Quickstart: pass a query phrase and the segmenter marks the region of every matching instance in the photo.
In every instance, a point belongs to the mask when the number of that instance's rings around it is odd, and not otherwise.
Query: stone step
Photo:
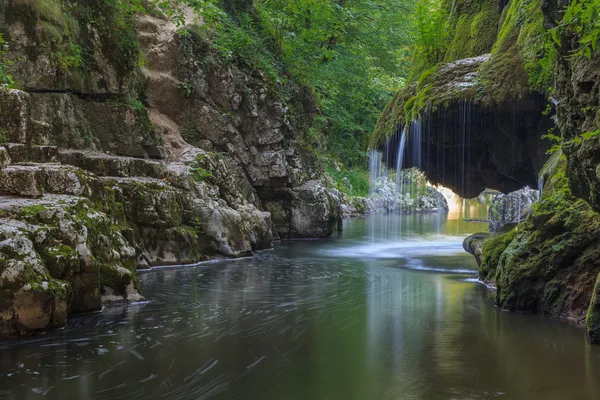
[[[62,149],[59,152],[59,159],[62,164],[73,166],[91,172],[100,177],[104,176],[113,177],[146,177],[160,179],[164,179],[167,174],[167,168],[165,163],[148,159],[118,156],[109,155],[105,153],[88,151],[84,150]]]
[[[11,164],[11,159],[8,151],[6,147],[0,147],[0,168],[3,168]]]
[[[46,193],[80,196],[91,196],[90,185],[96,178],[92,175],[87,173],[79,168],[57,164],[20,163],[11,165],[0,170],[0,194],[37,198],[42,196]]]
[[[42,163],[59,162],[59,154],[58,147],[54,146],[38,145],[30,145],[18,143],[9,143],[5,146],[9,154],[12,163],[33,162],[38,163]]]
[[[109,177],[106,176],[102,177],[97,177],[98,181],[104,186],[108,186],[117,187],[121,189],[128,188],[136,188],[141,193],[174,192],[181,192],[181,190],[173,185],[166,179],[159,179],[147,177]]]

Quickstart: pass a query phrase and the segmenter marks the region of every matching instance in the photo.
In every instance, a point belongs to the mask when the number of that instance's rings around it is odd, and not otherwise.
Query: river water
[[[182,268],[156,270],[141,275],[142,291],[150,303],[106,309],[101,313],[72,318],[65,329],[18,342],[0,342],[0,399],[241,399],[247,400],[323,399],[336,400],[407,399],[512,399],[539,400],[600,399],[600,349],[587,345],[582,328],[541,317],[502,312],[493,306],[493,292],[476,281],[476,266],[471,256],[462,252],[461,242],[466,233],[484,230],[485,226],[434,215],[403,215],[402,232],[391,232],[385,215],[347,221],[342,236],[326,240],[284,242],[254,258]]]

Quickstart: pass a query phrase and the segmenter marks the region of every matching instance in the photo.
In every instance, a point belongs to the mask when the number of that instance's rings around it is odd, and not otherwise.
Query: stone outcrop
[[[540,194],[539,190],[531,189],[528,186],[517,191],[506,194],[498,194],[492,201],[489,211],[489,231],[496,232],[506,225],[513,224],[517,224],[525,220],[531,211],[533,204],[539,200]]]
[[[458,60],[436,66],[435,71],[421,79],[418,86],[414,86],[398,96],[403,100],[391,103],[387,107],[402,110],[400,115],[394,116],[394,111],[386,110],[379,122],[373,145],[382,149],[387,155],[388,167],[395,168],[397,161],[397,145],[403,133],[407,135],[410,151],[403,159],[403,168],[417,167],[422,170],[431,181],[451,189],[462,197],[473,198],[486,189],[491,188],[507,193],[524,187],[537,185],[537,177],[547,158],[548,143],[541,138],[553,124],[550,117],[542,114],[547,103],[542,95],[534,93],[520,99],[509,98],[501,102],[481,97],[481,70],[489,59],[489,54],[478,57]]]
[[[390,213],[408,213],[447,212],[449,208],[446,200],[442,193],[426,183],[417,184],[407,181],[403,190],[397,187],[396,183],[388,177],[380,177],[374,183],[372,189],[372,194],[369,199],[377,212]]]
[[[529,38],[539,27],[524,27],[523,22],[541,24],[541,12],[538,4],[531,6],[519,0],[509,2],[490,0],[474,3],[462,0],[453,2],[450,21],[457,24],[451,42],[442,62],[415,66],[408,87],[400,91],[385,109],[377,125],[371,146],[385,151],[388,167],[395,168],[397,161],[397,150],[401,135],[405,132],[410,150],[403,160],[403,168],[419,167],[432,182],[449,188],[464,198],[473,198],[489,187],[508,194],[525,186],[536,187],[538,175],[546,161],[549,142],[541,138],[554,124],[550,115],[544,113],[547,103],[543,90],[530,85],[527,68],[539,64],[539,60],[529,60],[523,46],[537,46],[538,36]]]
[[[597,233],[600,228],[600,217],[584,200],[574,197],[569,190],[564,156],[554,156],[554,166],[548,171],[547,182],[540,200],[523,222],[517,225],[507,225],[499,233],[486,235],[474,235],[464,243],[480,264],[480,279],[486,282],[493,282],[497,286],[496,305],[509,310],[538,313],[571,320],[577,323],[584,323],[587,315],[589,338],[596,342],[597,301],[593,300],[595,284],[600,270],[600,243]]]
[[[585,50],[587,37],[578,33],[590,28],[575,14],[571,21],[562,21],[565,10],[574,3],[568,0],[530,2],[521,0],[472,2],[459,0],[454,2],[450,21],[457,21],[450,46],[438,64],[428,59],[416,66],[409,87],[398,94],[385,110],[378,124],[372,146],[384,150],[390,167],[396,165],[398,144],[403,131],[410,150],[402,167],[417,166],[424,170],[428,178],[451,188],[464,197],[472,197],[487,187],[509,193],[526,186],[536,187],[541,174],[545,185],[539,202],[525,215],[518,205],[535,200],[536,194],[519,192],[496,199],[490,213],[492,233],[479,233],[464,241],[465,250],[473,254],[480,265],[480,279],[497,286],[496,305],[509,310],[539,313],[586,324],[591,343],[600,343],[600,308],[598,302],[600,203],[600,117],[600,57],[594,44]],[[499,24],[488,24],[481,42],[476,40],[477,23],[484,14]],[[550,143],[540,138],[551,130],[555,145],[553,158],[545,156]],[[502,10],[500,14],[490,11],[490,7]],[[557,27],[551,36],[545,32]],[[547,36],[554,37],[550,42],[543,40]]]
[[[245,65],[223,63],[198,32],[203,21],[188,9],[186,26],[179,28],[157,12],[134,17],[105,2],[88,2],[78,7],[61,0],[52,0],[57,16],[43,14],[37,2],[6,1],[0,4],[1,30],[10,46],[9,56],[14,62],[14,77],[24,90],[0,90],[0,284],[0,337],[63,326],[69,313],[91,311],[113,301],[141,301],[135,270],[152,266],[195,263],[213,257],[241,257],[272,246],[273,237],[326,237],[340,230],[342,197],[328,186],[307,134],[317,106],[307,90],[291,82],[281,87]],[[73,28],[67,35],[56,37],[52,26]],[[89,49],[89,57],[77,53],[83,44]]]

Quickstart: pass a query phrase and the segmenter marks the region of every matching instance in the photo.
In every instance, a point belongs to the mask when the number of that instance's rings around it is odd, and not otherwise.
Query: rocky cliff
[[[458,1],[451,18],[460,22],[453,32],[450,45],[441,63],[433,65],[418,65],[415,82],[396,97],[383,114],[374,137],[373,146],[385,146],[397,131],[397,125],[413,128],[416,120],[421,133],[423,154],[429,154],[422,167],[434,180],[440,181],[467,196],[487,187],[508,192],[526,185],[536,188],[539,176],[545,184],[539,203],[533,204],[523,223],[511,217],[505,227],[492,234],[477,234],[465,241],[465,249],[474,254],[480,266],[480,279],[497,285],[496,304],[508,310],[540,313],[586,324],[590,342],[600,343],[600,308],[598,300],[600,204],[598,170],[600,61],[589,30],[598,17],[596,8],[581,6],[590,2],[512,0],[508,2],[483,1],[469,2]],[[491,27],[478,51],[473,47],[477,23],[484,15],[490,18]],[[545,155],[550,143],[540,140],[549,130],[555,145],[551,159]],[[586,26],[586,15],[578,15],[584,9],[594,11]],[[496,5],[501,13],[484,12]]]
[[[202,30],[203,18],[187,9],[183,26],[177,26],[156,10],[127,10],[110,2],[47,0],[38,2],[11,0],[0,3],[0,31],[9,45],[8,59],[17,89],[0,88],[0,337],[64,325],[69,313],[97,310],[110,301],[141,299],[135,269],[159,265],[195,263],[214,256],[239,257],[270,246],[274,237],[325,237],[338,231],[341,215],[340,198],[327,187],[308,132],[317,107],[311,93],[292,82],[274,82],[258,70],[243,64],[225,62],[212,49]]]
[[[535,60],[529,61],[529,46],[535,46],[540,36],[528,26],[539,27],[541,14],[538,3],[531,5],[518,1],[481,0],[444,2],[450,11],[448,29],[454,28],[443,56],[436,62],[428,58],[417,57],[410,82],[385,109],[376,127],[371,146],[377,148],[391,147],[386,151],[394,153],[396,136],[406,130],[409,140],[420,141],[419,157],[405,157],[403,167],[417,167],[424,171],[429,179],[451,189],[463,197],[474,198],[488,187],[508,193],[526,186],[536,187],[537,176],[547,158],[545,153],[549,146],[541,137],[553,126],[551,117],[543,113],[547,103],[539,86],[528,79],[528,68]],[[388,157],[391,167],[397,162],[396,157]]]

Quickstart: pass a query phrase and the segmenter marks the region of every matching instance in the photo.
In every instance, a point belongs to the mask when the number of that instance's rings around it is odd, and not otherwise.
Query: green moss
[[[370,148],[377,148],[383,145],[386,141],[388,137],[396,132],[397,127],[405,124],[405,109],[404,105],[406,101],[414,95],[416,91],[416,84],[398,92],[394,97],[390,103],[386,106],[377,122],[376,127],[371,139]]]
[[[110,264],[100,263],[99,265],[100,281],[100,285],[111,288],[116,293],[122,296],[126,296],[126,287],[130,284],[132,280],[132,276],[128,274],[122,274],[117,268],[115,264]]]
[[[55,246],[46,246],[37,250],[53,278],[60,279],[64,279],[64,277],[69,277],[74,273],[78,272],[80,261],[79,254],[70,246],[63,244],[59,244]]]
[[[478,5],[473,5],[469,12],[460,14],[455,24],[455,29],[452,41],[445,56],[445,61],[452,61],[464,58],[472,57],[487,53],[490,51],[498,33],[498,24],[500,13],[497,2],[493,1],[483,1]]]
[[[532,211],[526,220],[507,234],[496,237],[485,244],[482,266],[482,277],[495,280],[497,285],[496,303],[502,307],[521,311],[538,312],[558,316],[571,316],[576,303],[578,297],[589,293],[576,277],[586,276],[600,268],[600,245],[597,239],[597,233],[600,229],[600,216],[585,201],[575,198],[569,190],[568,179],[565,174],[566,164],[564,157],[552,157],[545,172],[550,178],[545,185],[541,200],[533,206]]]
[[[480,270],[480,279],[487,281],[495,281],[496,279],[497,269],[502,255],[508,246],[513,241],[518,229],[514,229],[509,232],[504,234],[491,236],[486,239],[483,249],[483,255]]]
[[[542,0],[512,0],[509,5],[503,17],[503,22],[492,50],[490,60],[483,65],[480,72],[482,83],[486,89],[486,95],[487,101],[503,102],[512,99],[519,99],[525,97],[531,90],[545,91],[550,84],[551,72],[551,67],[542,61],[544,55],[546,31],[543,24],[544,19],[541,9]]]

